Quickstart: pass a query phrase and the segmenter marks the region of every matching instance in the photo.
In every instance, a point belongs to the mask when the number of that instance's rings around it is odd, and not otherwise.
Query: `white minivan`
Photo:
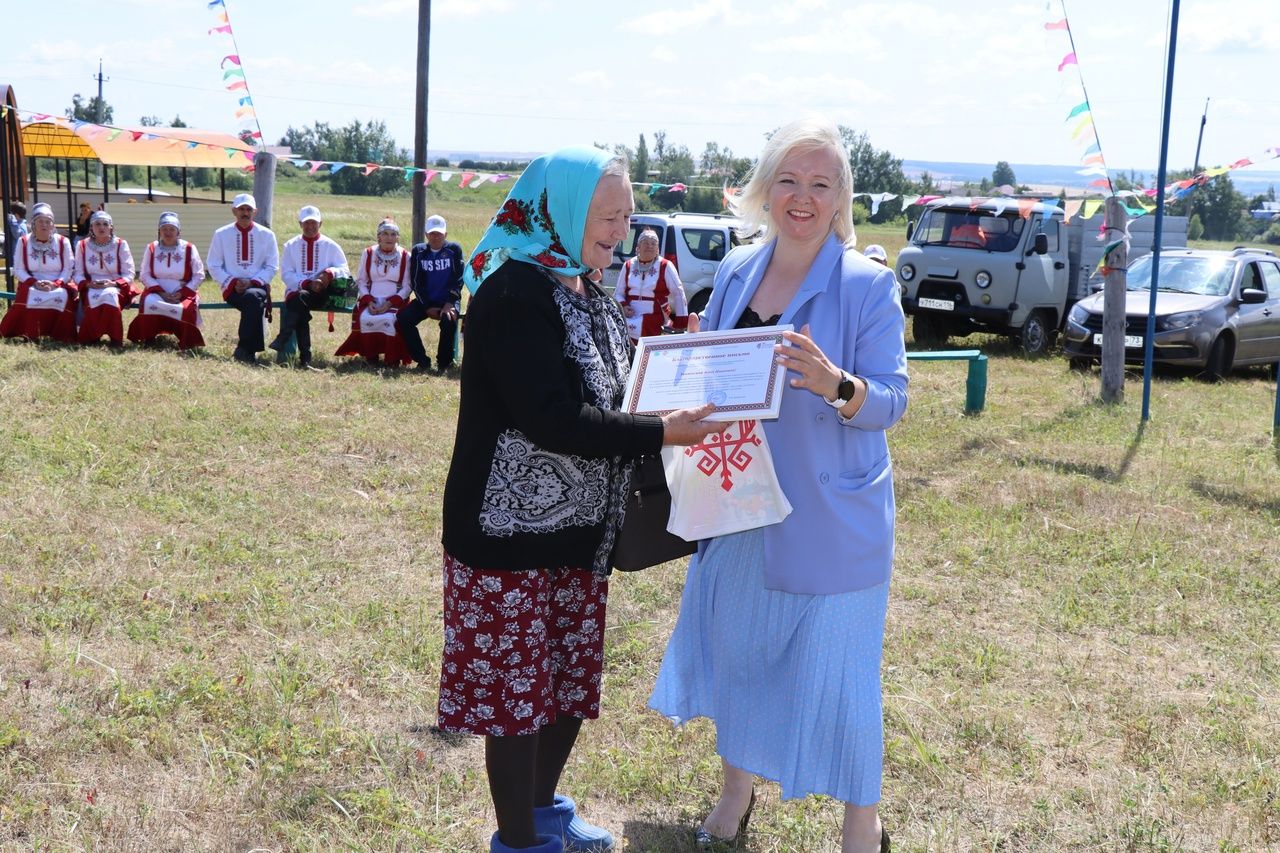
[[[751,241],[750,235],[740,234],[741,221],[729,215],[675,212],[637,212],[631,216],[631,232],[615,249],[614,261],[604,273],[603,285],[607,291],[613,289],[624,262],[634,256],[636,238],[644,229],[652,229],[659,237],[661,255],[675,265],[683,284],[690,311],[698,312],[704,309],[710,296],[716,270],[728,251],[734,247]]]

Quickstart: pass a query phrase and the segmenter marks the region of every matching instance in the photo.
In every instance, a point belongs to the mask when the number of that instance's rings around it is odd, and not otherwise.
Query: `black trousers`
[[[417,327],[427,316],[428,308],[442,308],[446,303],[425,302],[415,298],[397,313],[396,324],[410,356],[419,364],[429,363],[421,337]],[[437,367],[444,368],[452,364],[455,359],[455,342],[457,326],[457,319],[447,320],[442,317],[440,321],[440,332],[436,360]]]
[[[282,350],[288,345],[289,336],[295,335],[300,361],[309,362],[312,356],[310,326],[312,311],[321,307],[328,298],[327,292],[316,293],[302,287],[295,296],[286,298],[282,311],[280,330],[272,345],[273,349]]]
[[[237,351],[246,354],[251,357],[265,348],[263,328],[263,319],[268,301],[267,294],[262,289],[252,288],[242,293],[233,292],[226,298],[226,302],[238,310],[240,314]]]

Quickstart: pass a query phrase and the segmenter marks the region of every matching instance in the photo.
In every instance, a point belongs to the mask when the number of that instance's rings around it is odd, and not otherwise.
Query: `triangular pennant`
[[[435,169],[428,169],[424,171],[423,180],[423,186],[429,185],[431,181],[438,173]]]
[[[325,165],[324,161],[311,161],[309,169],[309,174],[314,175],[321,167],[321,166]]]
[[[475,178],[475,174],[470,172],[463,172],[460,176],[459,186],[462,188],[466,188],[471,181],[471,180]]]
[[[1078,65],[1076,54],[1075,52],[1071,52],[1063,58],[1058,67],[1058,71],[1062,71],[1068,65]]]

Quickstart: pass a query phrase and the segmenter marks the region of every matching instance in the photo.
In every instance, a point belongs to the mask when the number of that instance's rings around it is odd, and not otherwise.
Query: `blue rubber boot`
[[[576,815],[576,804],[570,797],[556,795],[552,806],[534,808],[534,819],[536,832],[553,836],[562,840],[565,853],[607,853],[614,849],[614,837],[606,830],[588,823]]]
[[[563,853],[564,849],[563,844],[559,836],[541,834],[537,835],[539,843],[534,847],[520,848],[512,848],[500,842],[499,833],[495,832],[491,838],[490,853]]]

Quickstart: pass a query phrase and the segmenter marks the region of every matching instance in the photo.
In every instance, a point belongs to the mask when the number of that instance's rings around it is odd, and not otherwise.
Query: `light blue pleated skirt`
[[[758,529],[713,540],[702,557],[691,560],[677,623],[668,646],[648,706],[680,725],[698,716],[715,721],[718,753],[733,766],[779,783],[784,800],[820,793],[854,805],[872,805],[880,800],[883,751],[883,728],[880,671],[889,583],[835,595],[804,595],[768,590],[763,587],[763,537]]]

